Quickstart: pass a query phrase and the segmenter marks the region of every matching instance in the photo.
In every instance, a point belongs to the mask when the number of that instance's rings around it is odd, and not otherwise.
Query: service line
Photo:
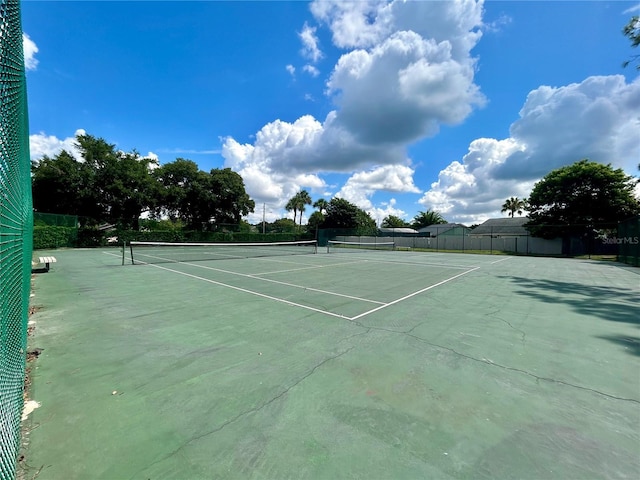
[[[370,314],[392,305],[394,305],[407,299],[444,284],[457,278],[479,269],[481,267],[475,267],[473,268],[461,273],[442,281],[435,284],[412,293],[388,303],[363,313],[350,318],[351,321],[353,321]]]

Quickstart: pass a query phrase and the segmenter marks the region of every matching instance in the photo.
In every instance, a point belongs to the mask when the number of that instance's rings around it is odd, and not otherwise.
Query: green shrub
[[[65,247],[73,247],[77,245],[78,229],[73,227],[66,227],[42,225],[34,225],[33,240],[33,249],[47,249]]]

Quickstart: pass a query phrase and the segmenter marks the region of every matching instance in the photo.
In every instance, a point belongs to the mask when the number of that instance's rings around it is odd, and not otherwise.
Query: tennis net
[[[329,240],[327,243],[327,253],[334,253],[338,251],[342,252],[347,251],[370,250],[395,250],[395,242],[391,241],[381,242],[364,242],[342,241]]]
[[[189,262],[232,259],[267,257],[271,256],[309,254],[317,254],[317,243],[315,239],[307,241],[262,243],[258,242],[240,243],[187,243],[153,242],[132,241],[129,245],[132,264],[150,264],[180,262]]]

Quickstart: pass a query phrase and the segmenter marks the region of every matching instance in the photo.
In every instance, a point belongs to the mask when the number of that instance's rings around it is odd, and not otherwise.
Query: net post
[[[134,260],[133,251],[133,246],[131,240],[129,243],[130,250],[131,264],[133,265],[135,264]]]

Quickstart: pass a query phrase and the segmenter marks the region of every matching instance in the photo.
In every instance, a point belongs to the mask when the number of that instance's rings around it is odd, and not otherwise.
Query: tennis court
[[[584,260],[392,251],[365,251],[353,248],[334,253],[270,255],[219,260],[185,259],[175,263],[161,251],[141,253],[138,264],[123,265],[120,249],[55,250],[58,261],[48,273],[34,276],[35,331],[29,346],[44,349],[32,366],[32,398],[42,404],[26,420],[24,478],[52,479],[341,478],[637,478],[640,474],[640,274],[615,263]]]

